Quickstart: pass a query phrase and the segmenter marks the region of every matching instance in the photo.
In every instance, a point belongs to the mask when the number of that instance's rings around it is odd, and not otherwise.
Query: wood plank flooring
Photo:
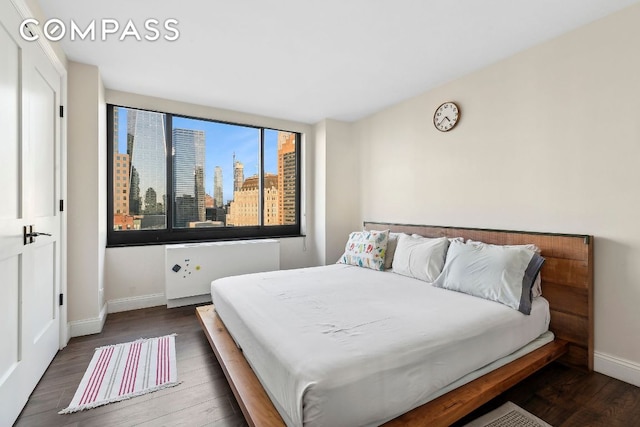
[[[71,339],[67,347],[58,353],[34,392],[15,425],[22,426],[217,426],[225,427],[247,426],[219,365],[196,319],[194,306],[169,309],[158,307],[109,315],[102,334]],[[556,364],[552,364],[485,405],[454,426],[458,427],[510,400],[556,427],[628,427],[640,425],[640,389],[597,373],[587,373]],[[180,385],[124,401],[73,414],[59,415],[56,413],[68,405],[93,354],[94,347],[131,341],[141,337],[159,336],[177,332],[176,343],[178,374]]]
[[[159,307],[120,313],[109,314],[102,334],[73,338],[65,349],[59,352],[51,364],[27,403],[15,425],[20,426],[195,426],[213,425],[225,427],[247,426],[221,369],[195,316],[195,306],[170,309]],[[143,337],[161,336],[176,332],[176,353],[179,385],[120,402],[72,414],[58,415],[58,411],[68,406],[96,347],[130,341]]]

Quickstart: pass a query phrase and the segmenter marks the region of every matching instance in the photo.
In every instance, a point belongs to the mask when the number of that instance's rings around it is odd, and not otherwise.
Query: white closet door
[[[0,332],[2,339],[0,353],[0,423],[13,424],[34,388],[58,350],[60,333],[58,296],[60,291],[60,214],[58,210],[58,201],[60,193],[60,120],[59,115],[61,77],[37,44],[25,42],[19,35],[20,16],[9,1],[0,1],[0,117],[0,139],[2,143],[0,173]],[[34,233],[46,233],[51,235],[36,235]]]

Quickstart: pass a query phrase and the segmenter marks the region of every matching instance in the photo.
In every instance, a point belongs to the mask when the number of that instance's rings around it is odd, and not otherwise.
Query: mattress
[[[535,299],[529,316],[500,304],[457,292],[436,288],[422,281],[392,273],[338,264],[328,266],[236,276],[217,280],[212,283],[212,300],[220,317],[243,353],[287,425],[292,426],[356,426],[379,425],[432,399],[448,386],[465,376],[511,354],[547,331],[550,320],[548,302],[541,297]]]

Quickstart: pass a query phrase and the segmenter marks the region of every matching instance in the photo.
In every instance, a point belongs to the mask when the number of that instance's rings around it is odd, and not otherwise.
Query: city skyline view
[[[113,115],[113,222],[115,230],[141,230],[175,228],[230,227],[266,225],[288,225],[297,223],[297,133],[215,122],[206,120],[173,116],[169,114],[114,106]],[[171,225],[166,222],[171,213]],[[167,188],[167,177],[172,181]]]
[[[204,132],[205,144],[204,183],[205,194],[215,197],[214,184],[215,168],[219,166],[222,170],[223,184],[223,205],[233,200],[233,159],[242,163],[244,168],[244,177],[247,178],[258,173],[259,169],[259,141],[260,129],[251,127],[173,116],[173,129],[181,129]],[[264,173],[278,174],[277,166],[278,131],[265,128],[264,137]],[[118,153],[127,154],[127,144],[128,114],[137,110],[118,107],[119,112],[117,116],[118,123],[114,124],[117,131]]]

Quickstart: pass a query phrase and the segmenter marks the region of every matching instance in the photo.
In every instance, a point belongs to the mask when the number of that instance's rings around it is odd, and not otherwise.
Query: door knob
[[[35,238],[38,236],[51,236],[51,234],[42,232],[36,232],[33,230],[34,226],[32,225],[28,225],[30,226],[24,226],[23,229],[23,244],[25,245],[30,244],[35,242]]]

